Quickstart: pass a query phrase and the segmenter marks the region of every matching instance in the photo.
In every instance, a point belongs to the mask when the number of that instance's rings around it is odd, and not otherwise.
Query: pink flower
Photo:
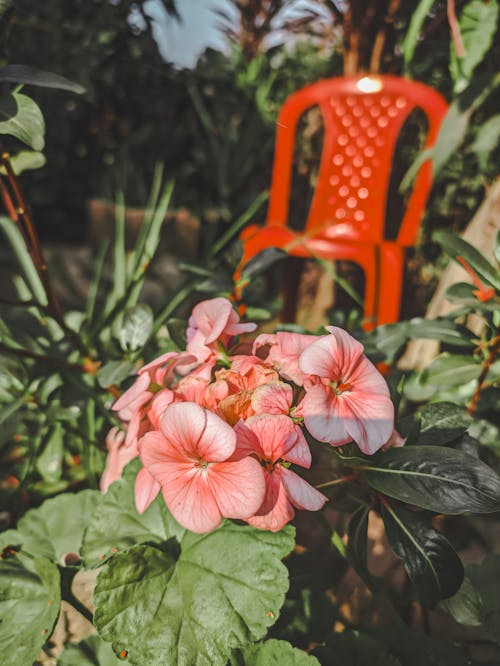
[[[258,529],[266,529],[276,532],[283,528],[295,515],[293,506],[299,509],[319,510],[328,499],[295,473],[288,468],[287,463],[293,463],[306,467],[310,467],[311,459],[309,448],[301,430],[290,418],[284,415],[258,415],[249,418],[246,422],[240,421],[235,428],[238,439],[238,445],[235,458],[254,453],[265,466],[266,487],[264,501],[256,513],[246,521]]]
[[[172,403],[165,411],[161,424],[161,431],[153,431],[144,435],[139,443],[140,456],[145,468],[160,485],[168,508],[181,525],[194,532],[201,533],[210,531],[219,526],[223,517],[244,519],[254,514],[262,503],[265,489],[265,483],[262,468],[255,459],[247,457],[228,461],[236,449],[236,436],[234,430],[216,415],[192,402]]]
[[[169,352],[159,357],[141,368],[135,381],[130,388],[123,393],[114,404],[112,409],[117,412],[121,420],[128,423],[124,446],[135,446],[139,437],[151,426],[147,416],[153,416],[153,426],[160,415],[160,406],[166,407],[173,399],[173,395],[168,394],[168,389],[161,390],[170,382],[175,369],[188,367],[195,359],[191,354],[175,352]],[[161,393],[161,398],[152,402],[153,396],[157,397]]]
[[[303,385],[305,379],[305,375],[299,365],[299,359],[301,354],[306,347],[318,339],[317,336],[285,332],[279,332],[273,335],[263,334],[257,337],[254,343],[254,354],[258,354],[259,351],[268,347],[268,354],[266,360],[274,365],[285,379],[292,381],[299,386]]]
[[[154,478],[148,470],[144,466],[138,473],[135,482],[135,502],[138,513],[141,514],[145,511],[154,500],[158,494],[161,488],[160,484]]]
[[[258,386],[253,392],[251,402],[255,414],[282,414],[289,415],[296,419],[302,417],[302,410],[301,403],[293,408],[293,390],[291,386],[285,382],[275,381]]]
[[[328,327],[329,335],[321,337],[307,347],[301,354],[299,364],[302,371],[312,376],[306,387],[306,394],[302,403],[305,427],[317,440],[339,446],[353,440],[365,454],[373,454],[387,442],[392,434],[394,423],[394,410],[385,380],[375,367],[363,354],[363,346],[342,329],[335,327]]]
[[[124,443],[125,437],[125,432],[116,427],[112,427],[108,433],[106,439],[106,443],[108,450],[108,454],[105,468],[100,481],[100,488],[102,492],[106,492],[110,485],[121,478],[123,468],[135,457],[139,454],[135,446],[126,447]]]
[[[189,319],[187,333],[187,351],[195,355],[199,361],[204,362],[217,353],[217,342],[219,341],[226,346],[231,337],[255,330],[257,324],[251,323],[239,323],[239,316],[234,310],[229,300],[219,297],[201,302],[195,306]]]

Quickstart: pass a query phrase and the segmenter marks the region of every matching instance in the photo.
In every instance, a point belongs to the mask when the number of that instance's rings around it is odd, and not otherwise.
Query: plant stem
[[[489,346],[488,344],[489,353],[483,363],[481,372],[478,378],[476,389],[467,408],[468,413],[472,416],[476,411],[481,394],[487,384],[486,380],[488,373],[498,354],[500,347],[500,335],[498,335],[491,340]]]
[[[319,484],[315,486],[316,489],[325,488],[349,482],[357,478],[357,474],[354,473],[334,480]]]
[[[69,603],[90,622],[93,623],[93,615],[90,611],[81,601],[77,599],[73,593],[72,588],[73,579],[78,571],[77,569],[68,567],[58,566],[60,574],[61,588],[61,599]]]

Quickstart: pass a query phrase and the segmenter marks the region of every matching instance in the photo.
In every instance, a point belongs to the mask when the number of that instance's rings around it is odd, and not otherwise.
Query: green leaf
[[[41,555],[55,562],[60,562],[65,554],[72,552],[79,553],[84,530],[90,521],[94,511],[103,495],[99,491],[89,490],[84,490],[77,493],[67,493],[45,501],[40,507],[28,511],[19,521],[17,531],[22,543],[22,549],[33,555]]]
[[[116,654],[126,649],[130,663],[139,665],[187,666],[193,664],[201,666],[224,666],[232,650],[262,637],[276,619],[288,588],[288,573],[280,559],[287,555],[294,546],[293,529],[287,528],[275,534],[225,522],[222,527],[208,534],[201,535],[185,532],[179,543],[181,550],[176,559],[171,552],[147,545],[137,545],[111,558],[106,569],[99,574],[94,599],[96,606],[94,621],[99,633],[105,640],[112,641]]]
[[[117,658],[114,653],[111,646],[95,635],[89,637],[77,644],[66,644],[63,652],[57,662],[57,666],[117,666],[123,663],[123,660]]]
[[[480,626],[483,621],[483,605],[481,597],[479,593],[468,577],[466,575],[459,590],[451,597],[445,600],[441,601],[440,606],[450,614],[457,623],[469,626]]]
[[[187,344],[187,321],[184,319],[174,318],[170,318],[166,324],[170,338],[176,344],[179,349],[185,349]]]
[[[16,175],[20,175],[24,171],[42,168],[46,164],[46,159],[42,152],[21,150],[10,158],[11,165],[13,170]],[[2,174],[7,173],[3,167],[0,170]]]
[[[389,362],[393,362],[405,344],[411,339],[421,338],[426,339],[435,339],[453,347],[466,347],[473,348],[476,344],[472,333],[466,328],[448,319],[432,319],[414,318],[408,321],[391,324],[386,324],[378,327],[367,337],[367,348],[373,348],[382,353]]]
[[[451,354],[447,352],[436,357],[427,369],[423,372],[423,379],[426,384],[430,384],[440,389],[456,386],[462,386],[473,380],[478,378],[481,373],[481,365],[479,361],[475,362],[472,357],[459,354]]]
[[[144,304],[139,304],[125,310],[123,314],[119,327],[118,338],[121,346],[124,351],[135,351],[141,348],[145,344],[148,339],[153,327],[154,320],[152,311],[150,307]]]
[[[363,506],[356,510],[352,515],[349,521],[347,532],[348,540],[346,554],[351,565],[358,571],[365,571],[367,568],[367,542],[368,520],[370,508]]]
[[[446,299],[452,303],[458,303],[463,306],[470,308],[473,312],[475,310],[484,311],[490,311],[495,312],[498,308],[498,303],[494,300],[481,302],[475,294],[477,287],[473,284],[462,282],[458,282],[449,287],[446,292]]]
[[[28,66],[15,64],[5,66],[0,68],[0,81],[5,82],[17,83],[64,90],[80,94],[86,92],[84,87],[59,75]]]
[[[483,170],[487,169],[489,158],[492,152],[499,143],[500,137],[500,114],[496,114],[490,118],[478,127],[476,137],[471,147],[477,157],[479,166]]]
[[[420,429],[417,441],[418,445],[443,445],[457,439],[466,432],[472,420],[464,407],[448,402],[437,402],[425,405],[418,410],[418,416],[420,420]]]
[[[134,493],[134,480],[141,466],[140,461],[136,458],[125,468],[122,479],[112,484],[101,500],[85,531],[81,552],[86,567],[98,567],[115,553],[140,543],[163,543],[173,536],[179,539],[183,538],[184,530],[170,514],[162,498],[158,497],[143,514],[138,514],[135,506]]]
[[[38,106],[32,99],[25,95],[14,91],[13,93],[0,97],[0,134],[7,134],[13,136],[29,146],[32,150],[41,151],[44,147],[45,123],[41,112]]]
[[[48,438],[45,443],[43,450],[36,460],[36,468],[44,480],[48,482],[55,482],[60,480],[62,471],[62,462],[64,451],[64,431],[61,423],[56,422]]]
[[[482,513],[492,513],[500,510],[500,478],[493,470],[480,460],[463,452],[445,447],[423,446],[412,446],[389,450],[374,457],[371,461],[360,463],[362,475],[369,484],[379,492],[404,502],[418,506],[435,512],[456,515],[469,512]]]
[[[484,630],[489,637],[498,644],[500,644],[500,555],[496,554],[490,554],[479,564],[468,565],[466,568],[466,574],[476,589],[482,601],[483,607],[483,626]]]
[[[99,385],[103,388],[113,385],[119,386],[131,374],[135,367],[134,363],[127,361],[110,361],[101,367],[98,372],[97,377]]]
[[[42,305],[47,305],[47,296],[43,285],[36,269],[30,256],[23,238],[20,232],[9,217],[0,215],[0,226],[12,248],[21,268],[23,274],[31,290],[31,295],[27,289],[29,296],[34,296],[35,300]]]
[[[451,257],[456,260],[458,256],[464,259],[482,282],[500,291],[500,271],[493,266],[477,249],[462,238],[446,230],[438,230],[433,233],[432,237],[434,241],[441,245],[442,249]]]
[[[314,657],[299,649],[295,648],[287,641],[274,639],[271,639],[266,641],[248,646],[239,651],[237,657],[230,658],[230,666],[320,666],[318,660]]]
[[[243,269],[242,274],[242,278],[250,278],[265,271],[278,261],[288,256],[286,252],[278,248],[270,247],[260,252],[247,263]]]
[[[434,4],[434,0],[420,0],[420,1],[416,9],[411,16],[411,20],[401,47],[404,59],[405,72],[408,73],[410,64],[412,60],[419,38],[422,27]]]
[[[458,57],[452,40],[450,44],[450,71],[454,84],[455,93],[459,93],[465,89],[470,81],[475,68],[483,59],[491,44],[497,28],[498,12],[498,5],[496,0],[472,0],[462,9],[459,21],[460,32],[465,52],[464,57]]]
[[[2,666],[17,666],[32,664],[36,659],[40,650],[51,634],[59,613],[61,600],[60,596],[59,573],[55,565],[43,557],[38,557],[28,562],[29,568],[25,566],[22,560],[17,554],[7,559],[0,560],[0,644],[2,648]]]
[[[436,357],[429,367],[423,372],[422,379],[424,383],[434,386],[440,389],[464,385],[473,380],[477,380],[481,373],[482,367],[479,361],[475,362],[472,356],[452,354],[446,352]]]
[[[417,513],[409,511],[395,504],[386,503],[382,508],[381,514],[383,519],[387,537],[391,548],[402,561],[408,576],[415,586],[417,594],[422,604],[426,607],[432,608],[442,599],[449,597],[456,593],[463,581],[464,573],[462,564],[457,554],[447,539],[439,532],[433,528],[429,519]]]

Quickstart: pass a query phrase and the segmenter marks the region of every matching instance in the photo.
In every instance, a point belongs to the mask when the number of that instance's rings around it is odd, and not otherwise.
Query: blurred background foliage
[[[153,34],[150,2],[110,0],[53,0],[44,3],[16,0],[3,18],[4,50],[10,63],[21,63],[56,72],[86,86],[84,97],[41,89],[31,92],[45,114],[47,125],[46,167],[24,175],[41,238],[78,242],[86,237],[86,201],[93,197],[113,199],[115,191],[123,186],[129,206],[144,206],[156,161],[164,162],[168,175],[176,180],[173,206],[186,208],[207,226],[206,240],[211,243],[270,183],[276,115],[282,102],[294,90],[323,77],[366,70],[408,74],[438,88],[450,100],[453,96],[453,81],[450,72],[450,35],[444,0],[424,3],[380,0],[376,2],[317,0],[306,4],[290,0],[231,0],[227,12],[218,11],[218,23],[226,38],[226,51],[205,50],[192,70],[177,69],[162,58]],[[495,171],[495,154],[479,154],[473,147],[485,143],[478,133],[494,115],[497,102],[492,94],[478,110],[463,142],[442,171],[429,207],[426,228],[445,226],[460,230],[471,217]],[[402,45],[413,15],[423,3],[429,8],[411,59],[404,63]],[[500,41],[492,36],[493,45],[475,71],[475,78],[486,86],[499,60]],[[163,2],[170,22],[181,20],[174,2]],[[457,11],[469,3],[457,2]]]

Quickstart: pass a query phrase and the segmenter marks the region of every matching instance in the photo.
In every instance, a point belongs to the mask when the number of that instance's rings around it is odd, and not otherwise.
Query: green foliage
[[[127,659],[134,664],[157,664],[159,659],[166,664],[224,664],[232,649],[263,636],[268,626],[274,622],[288,587],[286,568],[278,561],[289,552],[294,542],[289,528],[275,535],[250,528],[227,525],[207,535],[184,534],[179,543],[180,553],[176,558],[166,549],[145,545],[134,546],[125,553],[115,555],[99,576],[94,598],[96,606],[95,622],[101,637],[112,642],[116,653],[127,650]]]
[[[233,656],[230,661],[231,666],[319,666],[318,660],[314,657],[296,648],[284,641],[280,641],[272,639],[251,645],[243,649]]]
[[[61,656],[57,662],[58,666],[116,666],[124,662],[116,657],[110,645],[95,635],[89,637],[77,644],[67,644]]]
[[[382,516],[388,540],[392,549],[403,561],[406,570],[415,587],[419,598],[424,606],[433,607],[439,600],[452,596],[457,591],[461,584],[464,576],[462,563],[448,540],[439,532],[432,527],[430,518],[407,510],[395,503],[390,504],[386,501],[382,508]]]
[[[9,95],[3,96],[0,100],[0,134],[8,134],[18,139],[34,150],[41,151],[44,147],[45,123],[40,109],[34,101],[25,95],[18,92],[15,92]]]
[[[460,15],[459,26],[465,54],[462,58],[457,55],[454,43],[450,43],[450,71],[454,84],[455,93],[463,91],[469,84],[476,67],[482,60],[490,48],[497,29],[498,15],[498,3],[494,0],[487,2],[480,0],[472,0],[463,7]]]
[[[45,642],[50,636],[59,613],[60,603],[59,574],[56,566],[44,557],[20,558],[16,553],[10,557],[0,560],[0,610],[2,618],[0,625],[0,643],[2,647],[2,663],[6,666],[16,666],[33,663]]]
[[[444,447],[426,446],[392,449],[360,464],[361,474],[372,487],[388,496],[435,512],[456,515],[469,511],[479,513],[492,513],[500,510],[500,477],[486,464],[474,457],[460,451]]]

